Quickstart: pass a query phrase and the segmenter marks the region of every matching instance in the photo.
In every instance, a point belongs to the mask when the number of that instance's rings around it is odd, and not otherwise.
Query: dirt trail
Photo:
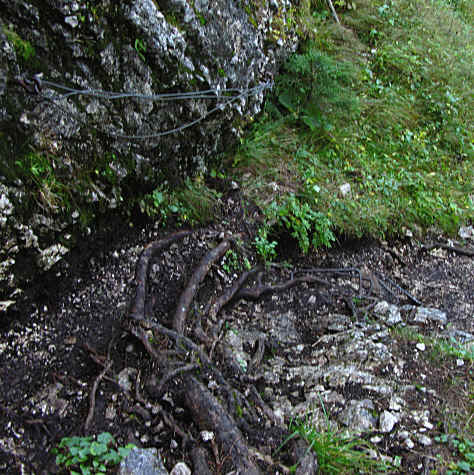
[[[257,261],[238,209],[221,225],[197,231],[162,249],[150,263],[144,312],[150,322],[172,330],[177,302],[200,261],[227,236],[242,233],[242,239],[229,242],[231,252],[216,260],[203,275],[186,317],[177,327],[206,352],[200,357],[197,349],[180,354],[171,334],[152,332],[151,325],[130,328],[130,308],[136,292],[135,269],[145,245],[170,234],[153,226],[126,236],[109,249],[95,251],[78,270],[62,265],[52,271],[49,282],[55,285],[44,289],[42,302],[16,320],[3,325],[0,340],[0,472],[9,473],[55,473],[52,449],[64,436],[83,435],[87,417],[88,433],[111,432],[122,445],[130,441],[141,447],[157,447],[170,470],[181,459],[191,467],[191,448],[202,444],[212,473],[228,473],[239,455],[261,473],[279,473],[292,463],[288,450],[273,456],[288,434],[288,423],[292,416],[313,413],[315,424],[321,423],[324,410],[337,427],[348,428],[369,440],[388,461],[402,460],[401,473],[443,468],[435,455],[444,451],[433,438],[453,428],[473,433],[466,423],[472,410],[472,362],[454,357],[435,358],[429,337],[452,337],[466,345],[474,333],[474,258],[444,248],[425,249],[413,238],[393,243],[354,241],[304,258],[297,254],[295,243],[287,240],[283,249],[290,266],[274,266],[250,275],[241,293],[211,319],[206,304],[218,298],[239,279],[247,262],[253,267]],[[226,403],[253,456],[231,454],[234,446],[212,446],[201,439],[202,426],[181,388],[197,391],[198,379],[226,406],[225,383],[244,399]],[[189,368],[160,384],[164,373],[163,359],[151,357],[153,350]],[[111,365],[97,385],[92,413],[90,394],[107,361]],[[195,373],[207,355],[213,363]],[[282,289],[278,285],[302,279]],[[260,289],[258,297],[248,292]]]

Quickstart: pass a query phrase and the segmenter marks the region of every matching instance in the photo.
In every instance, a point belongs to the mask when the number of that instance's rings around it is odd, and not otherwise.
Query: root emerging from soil
[[[358,295],[374,300],[370,295],[378,286],[375,277],[367,278],[357,269],[307,269],[299,271],[289,279],[269,285],[262,283],[262,277],[271,270],[259,266],[243,273],[216,298],[209,300],[201,312],[196,312],[194,304],[200,286],[212,268],[231,247],[236,236],[226,238],[203,256],[178,299],[171,326],[156,321],[147,311],[148,274],[153,258],[171,244],[191,235],[191,231],[180,231],[147,245],[141,255],[136,268],[136,290],[125,328],[139,340],[152,360],[158,375],[151,394],[156,403],[166,393],[183,402],[192,419],[189,433],[175,421],[171,415],[162,411],[163,419],[182,440],[182,444],[188,449],[196,473],[212,473],[233,470],[240,474],[256,475],[268,470],[268,456],[258,456],[259,452],[248,443],[253,433],[273,427],[281,431],[282,439],[289,437],[286,427],[277,427],[281,423],[254,386],[265,351],[265,337],[256,341],[256,350],[247,372],[243,371],[229,348],[221,344],[218,338],[226,318],[218,317],[226,305],[239,299],[256,300],[269,293],[283,292],[300,284],[315,286],[337,286],[336,279],[342,275],[358,277]],[[292,451],[289,447],[286,462],[300,463],[299,473],[316,473],[317,461],[303,441],[299,440]],[[96,361],[103,365],[103,370],[96,379],[90,395],[90,409],[86,422],[86,431],[90,427],[94,412],[96,389],[111,366],[108,354],[106,361]],[[144,397],[140,393],[140,382],[137,376],[135,393],[136,406],[147,416]],[[210,451],[199,444],[204,432],[211,435]],[[286,473],[290,470],[281,463],[271,461]],[[243,287],[252,279],[257,280],[253,286]],[[196,318],[191,322],[186,321],[192,312]],[[341,289],[342,298],[347,296]]]

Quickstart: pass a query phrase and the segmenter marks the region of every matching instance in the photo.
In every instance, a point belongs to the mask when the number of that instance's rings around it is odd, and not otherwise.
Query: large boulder
[[[42,270],[48,269],[74,246],[74,240],[94,226],[95,218],[111,209],[132,209],[138,199],[161,183],[171,183],[206,169],[211,158],[215,158],[236,140],[245,125],[259,112],[280,60],[296,48],[296,36],[288,26],[298,7],[298,0],[200,0],[70,1],[48,0],[0,0],[0,168],[0,301],[0,310],[11,304],[22,285]],[[162,94],[192,93],[209,90],[205,97],[155,97]],[[129,92],[142,97],[112,97],[107,92]]]

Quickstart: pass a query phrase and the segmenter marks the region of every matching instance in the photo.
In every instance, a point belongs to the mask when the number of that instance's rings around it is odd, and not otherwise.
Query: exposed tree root
[[[140,257],[136,271],[137,289],[126,326],[128,330],[140,340],[147,352],[157,364],[159,375],[153,382],[147,382],[146,387],[153,398],[160,399],[166,389],[183,397],[185,405],[200,430],[212,431],[214,438],[209,442],[215,459],[215,466],[218,470],[223,464],[241,474],[255,475],[260,473],[252,451],[248,446],[242,431],[249,434],[262,427],[262,421],[269,421],[271,425],[284,430],[284,421],[279,419],[264,401],[252,383],[260,377],[256,372],[263,359],[265,350],[265,338],[258,339],[254,355],[247,372],[243,371],[230,348],[219,344],[219,335],[227,317],[218,320],[218,315],[229,302],[239,299],[256,300],[269,293],[283,292],[299,284],[315,284],[319,286],[334,286],[334,281],[318,278],[315,274],[350,279],[357,274],[359,281],[359,295],[371,300],[370,294],[376,290],[372,281],[367,280],[361,270],[355,268],[341,269],[309,269],[298,271],[298,275],[280,283],[269,285],[262,284],[264,269],[260,267],[245,272],[217,298],[209,301],[196,319],[192,334],[185,336],[186,320],[201,285],[212,267],[229,249],[233,238],[225,239],[203,257],[191,276],[178,301],[171,328],[148,318],[146,307],[147,281],[148,270],[153,257],[172,242],[189,235],[190,231],[181,231],[148,245]],[[191,443],[193,447],[190,454],[193,461],[195,473],[210,474],[206,449],[195,445],[195,439],[174,421],[171,415],[161,410],[162,419],[177,434],[181,436],[183,444]],[[292,441],[293,454],[299,464],[296,473],[303,474],[317,473],[317,459],[303,441]],[[93,401],[98,384],[110,366],[108,364],[94,384],[88,421],[93,417]],[[339,296],[347,297],[353,313],[357,314],[356,304],[336,285]],[[136,398],[144,407],[146,402],[139,390],[140,381],[137,376],[136,387]],[[258,273],[255,287],[242,288],[254,273]],[[206,386],[218,389],[219,400]],[[149,414],[137,409],[137,413],[142,413],[146,421]],[[168,384],[178,378],[182,384]],[[392,283],[383,282],[389,291]],[[217,368],[222,362],[227,371]],[[202,325],[204,319],[213,324]],[[240,391],[245,386],[245,398]],[[213,356],[216,347],[218,358]]]
[[[211,470],[210,472],[209,465],[207,459],[207,453],[205,449],[198,446],[196,446],[191,449],[190,453],[191,459],[193,463],[194,473],[202,475],[212,475]]]
[[[209,317],[210,319],[215,320],[218,314],[226,304],[230,302],[245,283],[249,278],[253,274],[261,271],[261,267],[257,265],[257,267],[249,271],[244,272],[226,291],[211,304],[206,308],[205,312]]]
[[[263,295],[267,293],[279,292],[287,290],[292,287],[300,283],[316,283],[322,285],[330,285],[327,281],[308,275],[309,276],[297,277],[289,280],[281,284],[277,284],[272,286],[262,285],[252,288],[246,288],[242,289],[237,293],[236,297],[249,300],[257,300]]]
[[[199,285],[203,280],[209,271],[212,264],[222,257],[231,245],[230,240],[223,240],[218,246],[207,253],[201,261],[198,267],[190,279],[186,288],[181,295],[177,305],[176,312],[173,321],[173,328],[179,333],[184,333],[184,329],[186,317]]]
[[[193,377],[188,377],[186,381],[185,401],[193,416],[193,418],[198,424],[202,430],[210,430],[214,431],[218,442],[221,446],[223,451],[230,455],[233,465],[238,468],[238,473],[249,475],[255,475],[260,474],[260,471],[254,463],[243,436],[232,417],[227,413],[210,392],[199,382]]]
[[[144,318],[147,286],[147,280],[149,265],[152,258],[160,251],[175,241],[183,238],[191,234],[191,231],[180,231],[158,241],[155,241],[147,245],[141,255],[136,270],[136,274],[137,286],[134,301],[131,307],[130,316],[133,317]]]

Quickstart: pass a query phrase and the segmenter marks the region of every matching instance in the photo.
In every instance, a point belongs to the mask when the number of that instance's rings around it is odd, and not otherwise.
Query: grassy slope
[[[304,252],[312,245],[329,245],[333,238],[332,231],[348,235],[389,236],[411,229],[419,232],[432,226],[453,234],[462,223],[472,222],[474,214],[473,79],[473,2],[432,0],[408,1],[356,0],[356,10],[340,11],[341,26],[335,24],[324,2],[303,2],[297,17],[300,33],[306,39],[298,54],[289,60],[276,84],[274,97],[268,101],[265,114],[259,119],[233,159],[232,166],[246,193],[260,205],[267,218],[267,226],[286,228],[297,238]],[[350,196],[343,197],[338,188],[347,182],[352,187]]]

